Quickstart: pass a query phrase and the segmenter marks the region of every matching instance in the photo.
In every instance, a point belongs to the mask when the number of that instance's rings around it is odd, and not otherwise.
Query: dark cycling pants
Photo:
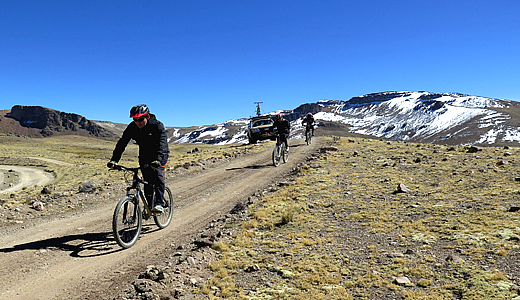
[[[281,134],[279,134],[280,140],[282,142],[285,144],[286,148],[289,148],[287,138],[287,134],[283,133]]]
[[[165,166],[168,159],[168,155],[167,154],[160,163],[162,167],[155,169],[149,167],[142,169],[143,179],[149,183],[144,186],[144,193],[150,205],[153,198],[154,192],[156,196],[154,205],[164,205],[165,179]]]

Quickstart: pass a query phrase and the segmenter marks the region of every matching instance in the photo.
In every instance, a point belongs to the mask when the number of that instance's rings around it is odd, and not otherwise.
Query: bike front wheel
[[[157,226],[162,229],[168,226],[170,223],[172,219],[173,211],[173,198],[171,190],[167,187],[165,187],[164,198],[164,212],[159,214],[154,215],[154,220]]]
[[[281,145],[276,145],[273,151],[272,157],[274,166],[277,167],[280,165],[281,157]]]
[[[139,238],[142,226],[142,216],[138,199],[134,196],[128,196],[121,199],[114,210],[112,227],[114,236],[118,244],[125,249],[133,246]]]
[[[284,164],[285,163],[288,161],[289,153],[287,149],[284,144],[284,146],[280,147],[283,149],[281,149],[283,160]]]
[[[310,145],[311,143],[312,135],[310,131],[308,133],[307,131],[306,138],[307,145]]]

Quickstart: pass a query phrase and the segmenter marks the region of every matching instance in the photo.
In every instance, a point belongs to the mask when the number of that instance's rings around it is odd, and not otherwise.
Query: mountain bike
[[[171,223],[173,212],[173,199],[171,191],[168,187],[165,187],[164,198],[164,212],[160,213],[155,213],[151,211],[155,201],[155,192],[153,196],[152,203],[147,202],[142,186],[148,183],[138,176],[139,168],[130,168],[120,165],[115,165],[112,169],[129,172],[132,176],[132,185],[126,188],[127,191],[126,196],[119,201],[114,211],[112,225],[113,233],[118,244],[125,249],[133,246],[137,241],[141,232],[143,219],[147,220],[151,217],[153,217],[155,224],[162,229],[167,227]],[[141,207],[139,199],[145,208],[141,212]]]
[[[273,150],[272,157],[274,166],[277,167],[280,165],[280,162],[283,158],[283,162],[286,163],[288,160],[289,153],[287,149],[286,148],[285,143],[281,141],[280,134],[278,134],[277,133],[276,144]]]
[[[306,127],[306,134],[305,132],[306,141],[307,145],[310,145],[311,144],[312,136],[312,131],[311,129],[312,127],[308,125]]]

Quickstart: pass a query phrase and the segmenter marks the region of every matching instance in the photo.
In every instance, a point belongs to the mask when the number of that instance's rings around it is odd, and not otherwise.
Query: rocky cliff
[[[103,138],[108,138],[110,139],[117,138],[117,136],[104,128],[80,115],[71,113],[67,113],[39,106],[25,106],[17,105],[12,107],[11,111],[7,116],[19,122],[22,127],[29,128],[39,129],[39,134],[44,137],[59,134],[64,134],[87,135]]]

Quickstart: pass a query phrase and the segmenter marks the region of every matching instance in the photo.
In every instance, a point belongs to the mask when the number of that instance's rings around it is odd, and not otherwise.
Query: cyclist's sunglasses
[[[144,121],[145,117],[140,117],[142,118],[134,118],[133,121],[137,123],[137,122],[141,122]]]

